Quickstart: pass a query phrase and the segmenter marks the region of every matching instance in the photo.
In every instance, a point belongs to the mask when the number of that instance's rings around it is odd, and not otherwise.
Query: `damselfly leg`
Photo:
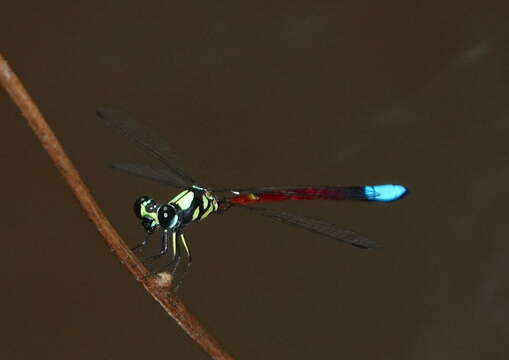
[[[163,230],[163,235],[161,239],[161,248],[159,252],[157,254],[143,258],[142,261],[143,264],[151,263],[159,258],[164,255],[168,253],[169,247],[169,233],[171,233],[167,230]],[[176,233],[172,233],[174,238]]]
[[[139,251],[148,244],[148,240],[151,234],[149,233],[148,232],[145,236],[143,241],[137,245],[132,248],[131,247],[131,251]]]
[[[184,237],[182,233],[177,234],[173,232],[172,239],[173,257],[171,262],[164,265],[152,271],[149,276],[155,276],[163,272],[168,269],[170,270],[171,279],[172,283],[171,288],[171,292],[175,293],[180,286],[192,263],[192,257]],[[177,273],[182,257],[180,246],[182,244],[186,252],[187,256],[187,261],[186,266],[182,273],[183,274],[178,275]]]

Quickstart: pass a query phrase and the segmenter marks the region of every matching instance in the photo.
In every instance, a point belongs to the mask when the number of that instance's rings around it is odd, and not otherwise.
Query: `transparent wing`
[[[133,119],[126,113],[122,111],[106,107],[101,107],[96,112],[97,117],[104,122],[107,126],[112,128],[125,137],[131,142],[146,152],[151,156],[164,164],[173,175],[172,179],[179,178],[179,184],[186,184],[190,186],[196,182],[182,170],[178,164],[178,159],[171,147],[160,137],[154,132],[139,122]],[[130,171],[123,169],[125,172],[134,173],[134,171]]]
[[[173,172],[164,168],[154,168],[150,166],[138,164],[130,163],[113,163],[109,165],[112,168],[128,174],[140,177],[174,187],[181,188],[189,188],[189,183]]]
[[[368,249],[379,248],[376,242],[349,230],[342,229],[333,224],[320,220],[312,219],[298,215],[280,211],[251,206],[242,205],[237,208],[243,208],[259,215],[264,216],[274,221],[297,226],[312,232],[316,233],[341,241],[359,248]]]

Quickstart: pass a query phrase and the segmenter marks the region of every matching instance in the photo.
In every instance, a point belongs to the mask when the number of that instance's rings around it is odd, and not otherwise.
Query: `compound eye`
[[[176,224],[177,219],[176,218],[176,213],[174,208],[170,206],[166,205],[162,205],[158,212],[158,219],[159,223],[164,229],[168,229],[172,227]]]
[[[143,219],[142,212],[142,207],[144,203],[151,199],[147,196],[140,196],[135,202],[133,208],[135,216],[141,219]]]

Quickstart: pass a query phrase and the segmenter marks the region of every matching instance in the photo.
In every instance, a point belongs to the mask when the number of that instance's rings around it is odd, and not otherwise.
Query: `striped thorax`
[[[196,186],[193,187],[180,193],[167,203],[175,207],[183,225],[202,220],[212,213],[218,210],[218,203],[214,196],[211,195],[207,190]]]

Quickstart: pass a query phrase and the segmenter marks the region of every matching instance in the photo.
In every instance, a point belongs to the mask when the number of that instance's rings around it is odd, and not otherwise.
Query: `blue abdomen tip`
[[[380,185],[364,186],[364,192],[367,199],[368,200],[372,201],[389,202],[397,200],[404,196],[408,192],[405,186],[394,184],[383,184],[385,185]]]

